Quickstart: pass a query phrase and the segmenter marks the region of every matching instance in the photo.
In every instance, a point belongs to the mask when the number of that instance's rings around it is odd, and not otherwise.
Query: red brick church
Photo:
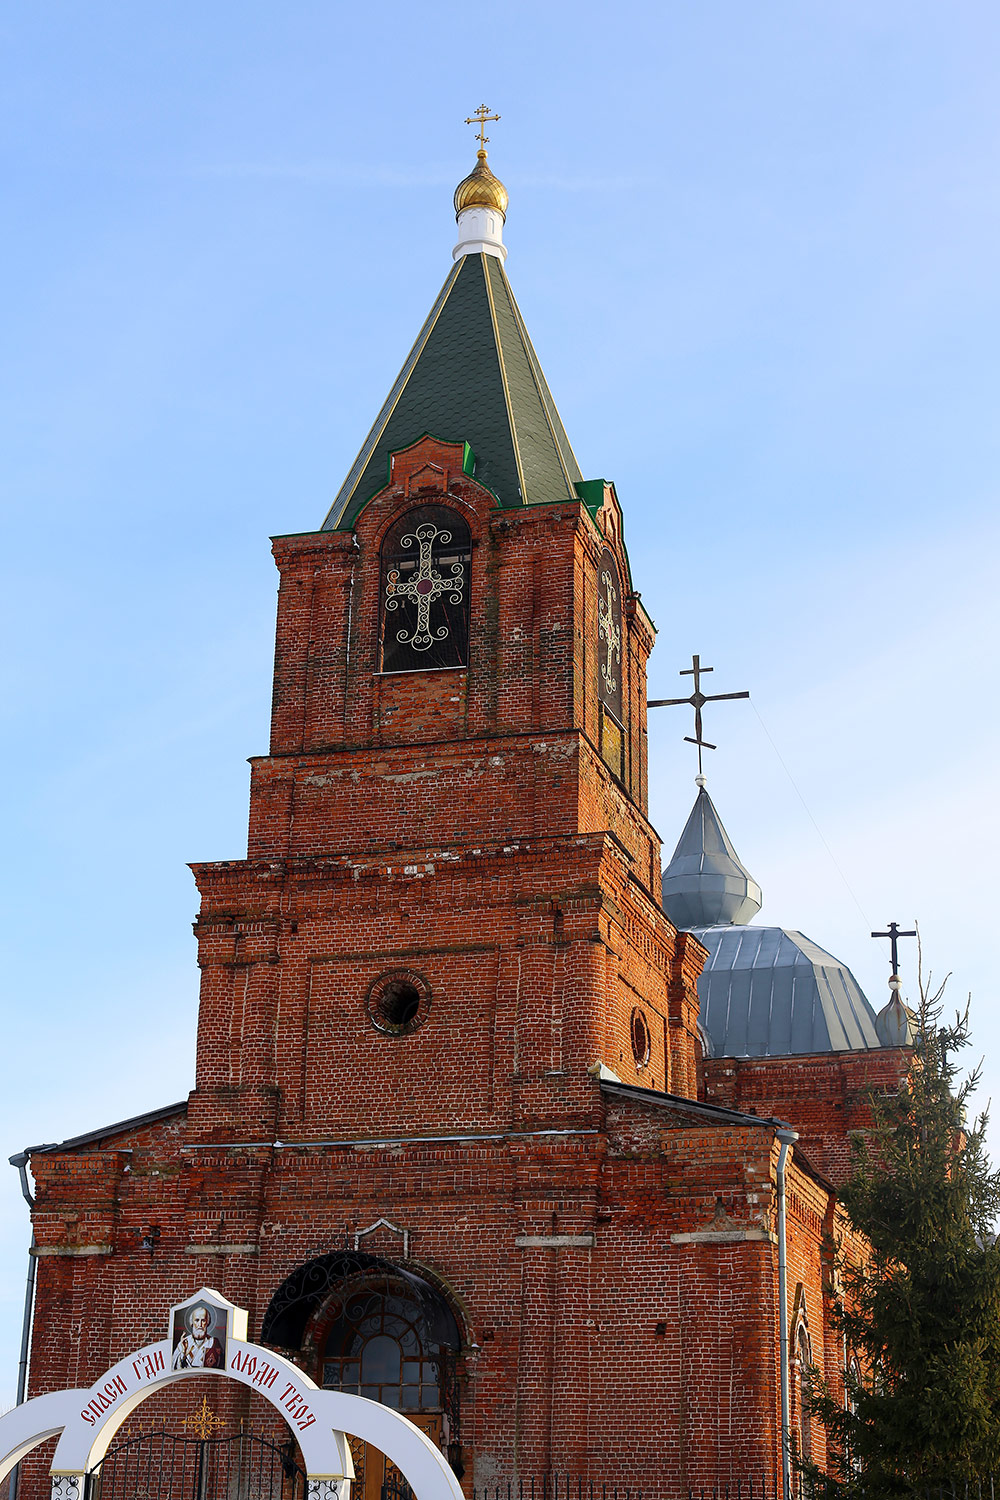
[[[835,1194],[871,1086],[893,1086],[907,1066],[906,1030],[890,1007],[878,1019],[846,968],[798,932],[752,925],[761,895],[735,853],[703,784],[668,868],[647,816],[646,665],[655,630],[635,588],[615,486],[581,473],[504,271],[507,194],[481,152],[455,196],[458,237],[451,271],[328,516],[319,529],[273,541],[280,576],[270,752],[252,760],[248,855],[195,867],[201,996],[195,1085],[188,1099],[28,1154],[38,1274],[29,1393],[88,1384],[125,1352],[158,1337],[168,1309],[207,1283],[249,1313],[251,1339],[285,1353],[316,1381],[399,1407],[439,1443],[467,1489],[558,1474],[657,1496],[781,1471],[783,1440],[822,1459],[824,1438],[801,1412],[801,1372],[812,1362],[837,1386],[846,1355],[829,1319],[834,1244],[848,1233]],[[188,1421],[205,1383],[191,1380],[136,1413],[167,1428]],[[216,1380],[207,1391],[218,1431],[255,1419],[250,1393]],[[357,1500],[378,1500],[385,1476],[381,1454],[355,1444]],[[45,1460],[22,1465],[21,1500],[48,1495]]]

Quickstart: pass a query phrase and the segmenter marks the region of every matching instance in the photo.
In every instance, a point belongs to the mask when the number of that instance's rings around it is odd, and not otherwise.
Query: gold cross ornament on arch
[[[207,1398],[203,1398],[201,1405],[192,1416],[182,1418],[182,1426],[191,1428],[197,1437],[203,1440],[211,1438],[216,1430],[227,1425],[224,1419],[218,1417],[208,1405]]]

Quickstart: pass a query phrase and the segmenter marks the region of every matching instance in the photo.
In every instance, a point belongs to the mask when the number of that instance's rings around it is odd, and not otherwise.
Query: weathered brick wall
[[[717,1103],[790,1120],[800,1134],[801,1146],[814,1166],[835,1184],[841,1184],[850,1173],[852,1135],[871,1126],[871,1094],[895,1090],[909,1069],[912,1054],[909,1048],[883,1048],[878,1050],[787,1057],[706,1059],[702,1065],[705,1098]]]
[[[778,1451],[777,1310],[773,1124],[697,1105],[697,1097],[803,1120],[832,1159],[858,1114],[834,1105],[845,1067],[857,1094],[864,1067],[828,1059],[806,1075],[697,1062],[697,982],[705,950],[669,924],[658,903],[660,843],[646,819],[645,668],[653,631],[636,597],[625,597],[621,777],[603,759],[597,652],[598,562],[607,544],[627,579],[617,503],[609,487],[597,523],[580,503],[504,512],[461,468],[461,449],[428,438],[393,460],[390,486],[361,513],[355,534],[322,533],[276,539],[280,585],[271,753],[252,762],[249,859],[194,866],[202,903],[196,926],[202,983],[195,1090],[182,1113],[81,1147],[33,1157],[40,1280],[32,1354],[32,1392],[89,1383],[126,1351],[162,1336],[167,1310],[206,1283],[248,1311],[254,1339],[275,1289],[300,1265],[349,1243],[383,1217],[408,1231],[410,1264],[444,1290],[462,1329],[460,1434],[469,1482],[559,1468],[658,1494],[773,1470]],[[409,503],[444,500],[462,510],[472,533],[470,662],[467,668],[383,676],[376,671],[380,540]],[[790,1276],[829,1374],[837,1363],[824,1303],[824,1233],[832,1222],[831,1191],[816,1175],[793,1166],[789,1202]],[[422,1024],[406,1036],[383,1035],[365,1010],[373,980],[392,969],[413,972],[423,988]],[[228,1423],[252,1416],[246,1390],[213,1380],[211,1404]],[[156,1399],[175,1425],[203,1395],[198,1380]],[[638,1012],[649,1031],[649,1056],[635,1060],[630,1030]],[[41,1460],[28,1466],[23,1500],[46,1494]],[[321,1349],[308,1332],[299,1359],[317,1375]],[[152,1257],[140,1242],[154,1225],[160,1233]],[[596,1063],[623,1081],[624,1088],[593,1076]]]
[[[430,848],[412,865],[360,857],[298,864],[289,875],[239,865],[197,868],[205,899],[198,926],[204,989],[199,1023],[198,1084],[191,1105],[191,1128],[226,1138],[258,1138],[262,1129],[289,1139],[304,1129],[355,1133],[371,1125],[373,1104],[386,1130],[507,1127],[521,1115],[563,1117],[586,1107],[587,1067],[602,1061],[621,1076],[640,1083],[628,1037],[633,1001],[661,1019],[659,1086],[663,1088],[662,1027],[672,1020],[671,1047],[693,1055],[691,994],[678,992],[672,930],[634,879],[619,847],[603,834],[466,849]],[[427,1022],[407,1038],[385,1037],[366,1023],[365,1000],[373,979],[392,968],[414,969],[429,980],[431,999]]]
[[[717,1481],[773,1466],[776,1450],[776,1269],[773,1129],[697,1120],[635,1100],[609,1096],[590,1080],[590,1123],[566,1134],[449,1141],[399,1140],[269,1148],[197,1148],[171,1128],[132,1151],[132,1169],[120,1178],[109,1254],[42,1258],[33,1387],[88,1383],[126,1351],[163,1335],[168,1306],[206,1283],[249,1310],[251,1337],[258,1338],[269,1296],[295,1267],[342,1244],[383,1216],[410,1233],[410,1261],[446,1288],[464,1332],[461,1435],[471,1477],[559,1469],[629,1478],[652,1493],[679,1493],[685,1483]],[[836,1350],[824,1349],[823,1223],[830,1195],[814,1177],[793,1167],[789,1175],[789,1288],[792,1299],[804,1292],[815,1355],[834,1374]],[[229,1423],[249,1416],[247,1391],[212,1380],[210,1404]],[[162,1400],[176,1423],[199,1403],[203,1387],[193,1382]],[[138,1244],[151,1221],[160,1224],[161,1238],[152,1259]],[[39,1190],[65,1174],[39,1163]],[[80,1201],[88,1201],[92,1183],[78,1175]]]

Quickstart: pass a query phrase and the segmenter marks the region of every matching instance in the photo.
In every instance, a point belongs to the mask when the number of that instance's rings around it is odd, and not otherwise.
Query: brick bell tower
[[[273,541],[280,576],[270,752],[252,760],[248,858],[193,866],[202,901],[195,926],[202,977],[195,1086],[187,1100],[59,1144],[29,1148],[39,1273],[31,1393],[85,1384],[161,1331],[168,1310],[207,1282],[249,1314],[250,1337],[292,1358],[316,1382],[398,1406],[442,1446],[466,1486],[558,1474],[680,1498],[688,1485],[772,1470],[780,1452],[775,1208],[779,1123],[701,1100],[697,982],[706,950],[661,908],[660,840],[647,819],[646,664],[655,633],[633,584],[614,485],[582,476],[504,271],[506,194],[483,150],[454,197],[459,232],[452,269],[322,528]],[[800,1173],[802,1282],[820,1307],[830,1192]],[[243,1387],[217,1383],[209,1397],[227,1432],[257,1418]],[[381,1500],[384,1456],[355,1443],[355,1500]],[[203,1393],[189,1382],[165,1394],[148,1419],[177,1427]],[[21,1500],[46,1494],[42,1458],[26,1463]]]
[[[508,196],[481,156],[455,194],[460,236],[453,268],[321,531],[274,540],[280,579],[270,754],[253,760],[248,860],[194,866],[202,900],[197,930],[203,978],[196,1087],[189,1104],[189,1129],[207,1142],[573,1129],[593,1120],[601,1071],[650,1088],[694,1096],[699,949],[678,936],[659,907],[660,841],[646,818],[646,663],[655,632],[632,584],[618,501],[611,483],[583,479],[505,275],[501,230]],[[551,1229],[553,1213],[525,1195],[524,1230]]]
[[[901,1077],[903,1051],[870,1052],[865,1038],[819,1056],[729,1056],[699,1024],[698,979],[715,927],[679,932],[661,906],[660,841],[646,818],[646,670],[654,630],[633,586],[614,486],[583,479],[504,272],[506,195],[483,150],[454,197],[459,234],[452,269],[322,528],[273,542],[280,580],[270,751],[252,762],[248,858],[194,866],[202,902],[196,925],[202,980],[195,1087],[188,1099],[16,1157],[34,1178],[32,1255],[38,1268],[29,1394],[90,1385],[128,1352],[163,1337],[170,1309],[208,1284],[249,1315],[249,1338],[280,1351],[316,1382],[400,1408],[446,1451],[466,1490],[563,1477],[668,1499],[758,1476],[777,1490],[793,1449],[824,1459],[802,1395],[801,1372],[812,1365],[842,1391],[844,1345],[831,1314],[834,1242],[863,1258],[832,1187],[773,1110],[790,1109],[824,1170],[839,1171],[851,1133],[867,1123],[861,1085]],[[188,1430],[202,1398],[227,1441],[270,1416],[243,1385],[198,1376],[151,1396],[139,1433]],[[354,1500],[384,1500],[385,1456],[354,1440]],[[39,1449],[22,1462],[20,1500],[49,1496],[48,1459]],[[700,893],[715,889],[704,836],[693,861]],[[294,1458],[294,1432],[273,1433]],[[182,1500],[162,1482],[156,1500]]]

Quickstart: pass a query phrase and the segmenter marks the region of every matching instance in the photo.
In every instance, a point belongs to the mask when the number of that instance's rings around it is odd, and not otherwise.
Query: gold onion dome
[[[457,218],[464,210],[476,207],[490,208],[498,212],[504,220],[509,199],[507,191],[502,183],[492,172],[487,164],[487,151],[481,147],[477,154],[477,165],[469,175],[460,182],[454,193],[454,205]]]

